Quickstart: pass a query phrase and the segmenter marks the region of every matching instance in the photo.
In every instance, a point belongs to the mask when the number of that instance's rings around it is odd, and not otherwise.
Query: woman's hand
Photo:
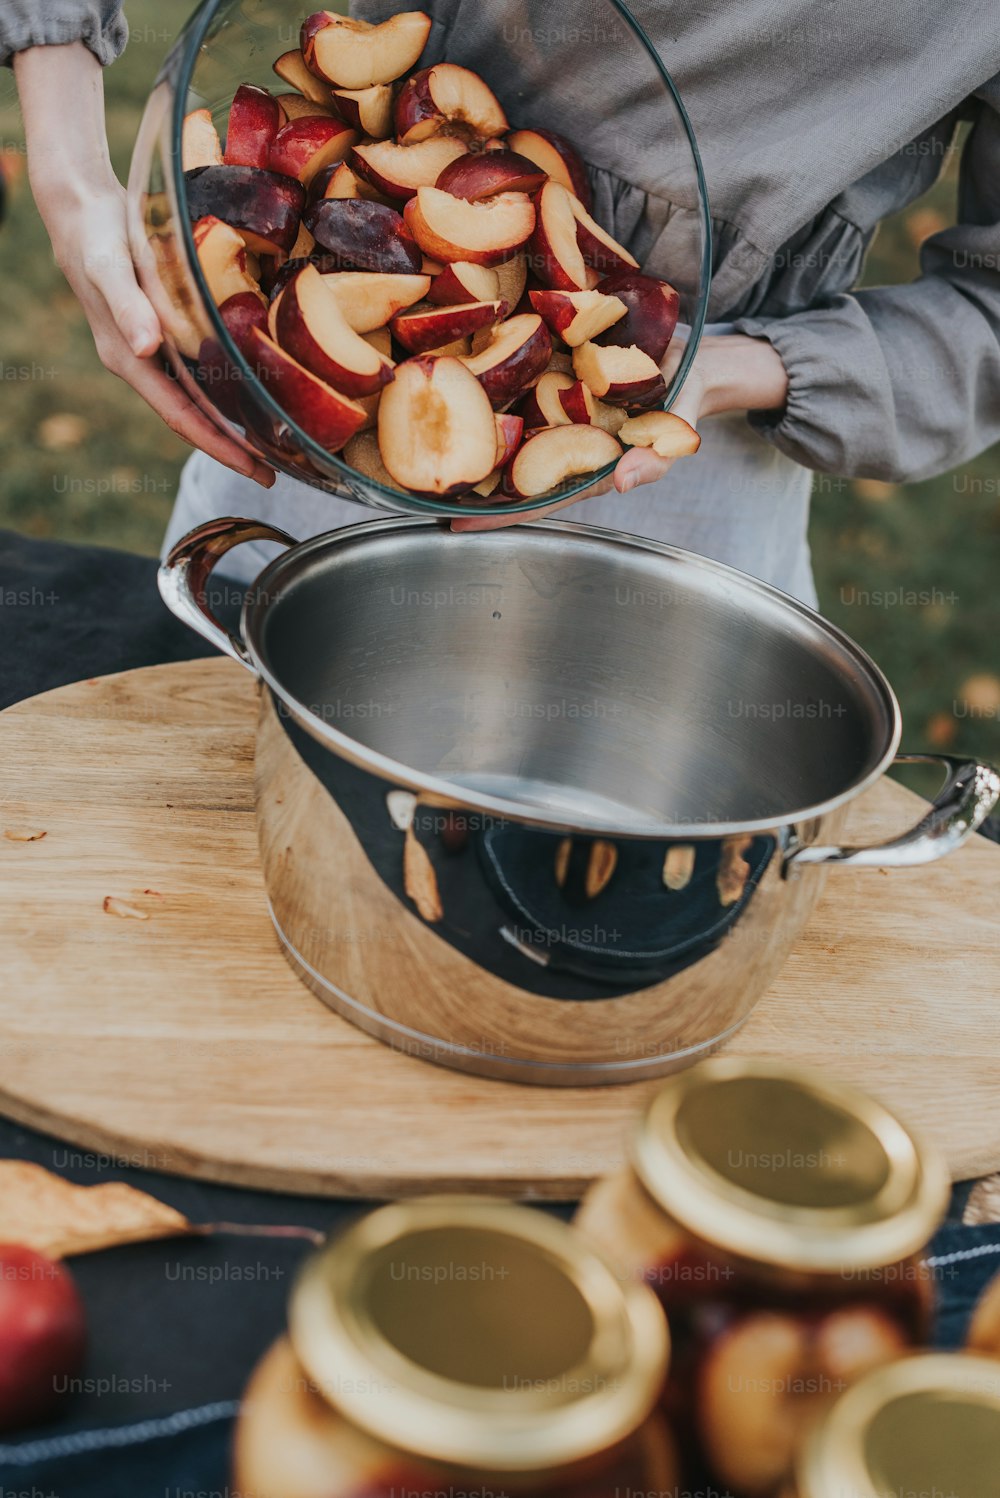
[[[108,154],[101,66],[83,43],[32,48],[15,56],[15,73],[26,129],[29,174],[35,199],[52,243],[55,258],[84,309],[103,365],[135,389],[180,437],[230,468],[269,487],[274,481],[274,471],[223,434],[165,371],[156,356],[163,336],[155,310],[138,285],[128,243],[124,189],[115,177]]]
[[[704,338],[683,386],[671,410],[696,428],[701,417],[733,411],[780,410],[785,406],[789,382],[781,359],[769,343],[737,334]],[[539,518],[615,489],[623,496],[636,487],[662,479],[677,459],[662,459],[650,449],[631,448],[621,457],[612,478],[582,493],[530,514],[491,515],[484,513],[451,521],[451,530],[458,532],[493,530]],[[683,345],[665,359],[663,370],[669,386],[683,355]]]

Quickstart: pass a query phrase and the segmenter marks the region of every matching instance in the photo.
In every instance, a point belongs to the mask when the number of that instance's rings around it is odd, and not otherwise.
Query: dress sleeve
[[[957,224],[929,238],[921,248],[921,276],[910,285],[859,290],[783,318],[754,317],[737,320],[735,330],[770,341],[783,361],[789,380],[789,397],[783,414],[751,413],[751,425],[779,449],[809,468],[839,475],[906,481],[924,479],[968,460],[1000,439],[1000,76],[979,90],[972,100],[972,127],[964,148],[960,173]]]
[[[103,66],[113,62],[126,47],[128,29],[120,0],[3,0],[0,10],[0,62],[8,66],[14,54],[39,45],[55,45],[83,41]]]

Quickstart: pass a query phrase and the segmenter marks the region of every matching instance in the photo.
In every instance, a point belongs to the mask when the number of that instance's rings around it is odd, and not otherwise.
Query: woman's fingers
[[[649,449],[633,448],[628,450],[620,460],[614,472],[614,486],[620,494],[626,494],[638,486],[658,481],[668,472],[675,459],[661,459]]]

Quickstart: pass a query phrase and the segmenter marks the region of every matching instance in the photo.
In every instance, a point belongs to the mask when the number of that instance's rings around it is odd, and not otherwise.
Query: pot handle
[[[214,568],[227,552],[245,542],[264,540],[290,547],[298,543],[286,532],[262,522],[232,517],[221,517],[203,523],[177,541],[158,570],[157,579],[160,595],[173,614],[210,643],[251,671],[256,671],[242,638],[223,627],[212,612],[206,600],[206,585]]]
[[[786,871],[817,864],[848,864],[858,867],[890,869],[912,867],[932,862],[956,850],[978,829],[1000,801],[1000,774],[991,766],[959,757],[935,754],[902,754],[896,756],[895,763],[927,763],[941,765],[947,772],[946,783],[928,811],[912,829],[886,842],[866,847],[806,846],[790,851],[785,860]]]

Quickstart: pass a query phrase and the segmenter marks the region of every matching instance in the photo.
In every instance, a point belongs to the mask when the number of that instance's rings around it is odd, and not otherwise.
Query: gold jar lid
[[[915,1355],[872,1371],[841,1396],[807,1445],[800,1461],[799,1482],[800,1498],[942,1498],[995,1498],[1000,1470],[1000,1361],[959,1353]]]
[[[946,1213],[950,1182],[946,1165],[937,1152],[922,1146],[886,1108],[861,1092],[810,1069],[755,1059],[724,1058],[705,1061],[671,1079],[653,1098],[633,1137],[632,1164],[647,1193],[684,1229],[715,1248],[747,1260],[801,1272],[839,1274],[864,1271],[899,1262],[924,1245]]]
[[[655,1297],[644,1286],[621,1282],[610,1267],[566,1224],[538,1211],[477,1198],[434,1196],[376,1209],[309,1259],[294,1288],[289,1309],[289,1333],[296,1355],[319,1392],[348,1419],[381,1441],[419,1457],[487,1471],[512,1472],[554,1469],[606,1449],[635,1431],[653,1406],[665,1377],[669,1345],[665,1318]]]

